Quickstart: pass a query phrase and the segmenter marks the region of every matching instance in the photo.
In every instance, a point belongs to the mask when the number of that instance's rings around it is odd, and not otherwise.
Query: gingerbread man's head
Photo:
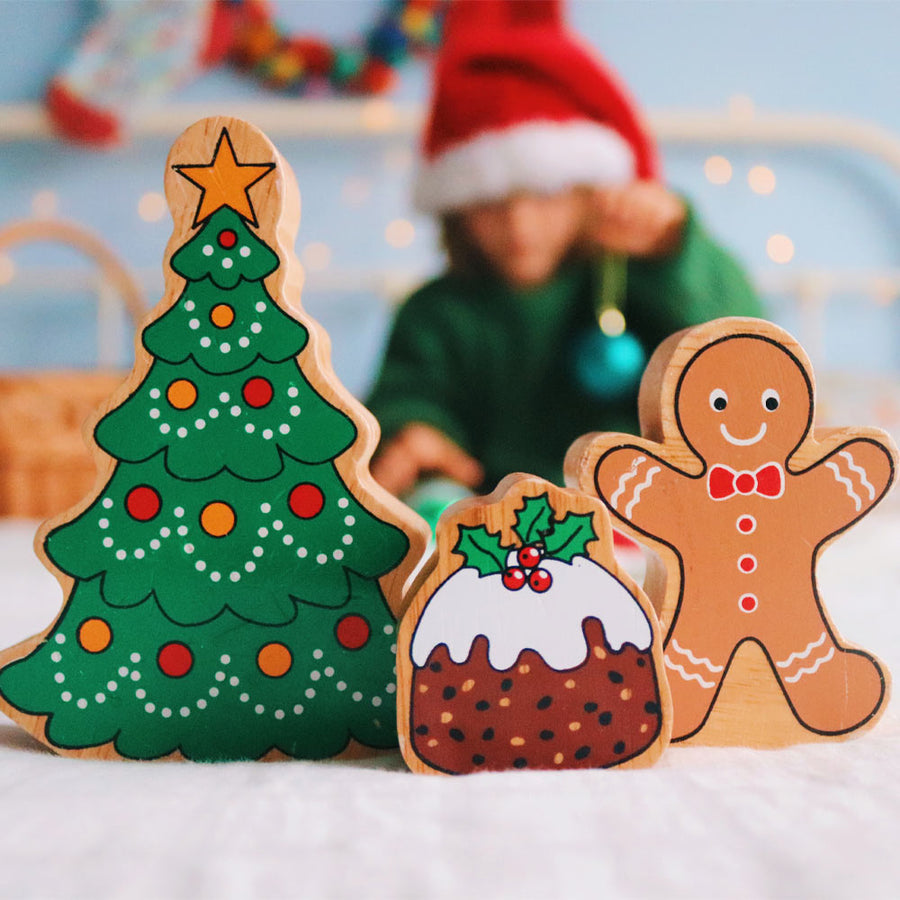
[[[813,389],[807,363],[796,356],[784,345],[765,335],[736,333],[714,340],[702,347],[687,361],[675,388],[674,407],[676,422],[684,439],[700,457],[709,463],[720,462],[741,469],[752,468],[769,461],[786,462],[810,430],[813,410]]]

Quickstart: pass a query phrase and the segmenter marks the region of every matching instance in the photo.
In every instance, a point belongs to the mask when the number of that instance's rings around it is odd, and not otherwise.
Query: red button
[[[738,558],[738,567],[741,572],[750,574],[757,569],[757,559],[751,554],[745,554]]]
[[[738,518],[736,525],[737,529],[743,534],[750,534],[754,532],[757,524],[755,518],[749,515],[743,515]]]
[[[739,600],[739,605],[741,610],[746,613],[752,613],[758,608],[758,599],[754,594],[748,593],[741,596]]]

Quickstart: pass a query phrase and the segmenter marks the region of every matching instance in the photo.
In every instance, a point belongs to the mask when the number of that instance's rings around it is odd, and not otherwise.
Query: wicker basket
[[[0,516],[43,518],[62,512],[88,494],[96,478],[96,467],[82,433],[83,423],[93,411],[100,407],[126,377],[126,372],[85,371],[0,372]],[[0,230],[0,250],[14,244],[36,241],[59,241],[75,247],[97,262],[103,276],[116,287],[135,323],[142,317],[145,307],[139,288],[124,267],[101,241],[80,227],[66,222],[33,220],[16,223]]]

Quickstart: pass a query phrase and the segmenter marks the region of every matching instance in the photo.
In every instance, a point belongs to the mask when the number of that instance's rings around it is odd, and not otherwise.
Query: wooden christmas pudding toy
[[[490,496],[461,501],[446,511],[438,523],[435,552],[422,575],[401,625],[398,647],[398,725],[404,757],[413,771],[458,774],[492,770],[585,768],[652,765],[668,743],[671,709],[656,618],[645,595],[614,561],[609,516],[596,500],[527,475],[511,475]]]
[[[89,428],[99,470],[94,492],[77,507],[42,526],[35,542],[41,559],[57,575],[67,598],[60,614],[46,631],[0,654],[0,708],[58,753],[143,759],[172,756],[200,760],[256,759],[264,756],[329,757],[359,746],[395,747],[395,624],[404,587],[427,544],[425,523],[373,482],[367,466],[379,434],[374,418],[342,388],[330,367],[328,337],[299,305],[301,273],[292,249],[299,218],[299,194],[290,168],[264,134],[240,120],[213,117],[191,126],[171,148],[165,187],[175,225],[165,258],[166,294],[143,326],[134,370]]]
[[[873,725],[887,706],[889,671],[871,654],[841,639],[822,602],[816,582],[816,563],[824,548],[883,499],[894,479],[898,451],[887,433],[875,428],[814,429],[814,381],[809,359],[794,338],[776,326],[758,319],[726,318],[680,332],[663,343],[653,356],[642,381],[639,401],[642,438],[624,434],[588,434],[573,445],[566,458],[566,480],[601,498],[623,529],[655,549],[663,565],[652,570],[646,586],[665,631],[665,663],[673,698],[673,741],[774,747],[809,740],[842,738]]]

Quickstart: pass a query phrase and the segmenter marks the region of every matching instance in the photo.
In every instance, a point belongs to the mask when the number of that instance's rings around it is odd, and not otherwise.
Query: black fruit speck
[[[524,757],[519,757],[513,761],[513,766],[517,768],[523,768],[527,766],[527,761]]]
[[[659,704],[653,701],[648,701],[645,705],[644,710],[649,714],[654,715],[658,715],[660,712]]]
[[[598,716],[598,723],[605,726],[610,724],[612,720],[612,713],[609,711],[605,711]]]
[[[465,735],[460,729],[454,728],[449,730],[449,735],[454,741],[461,742],[465,741]]]
[[[539,700],[536,705],[538,709],[542,710],[546,709],[551,705],[552,701],[552,696],[546,695]]]
[[[429,667],[431,671],[437,673],[442,671],[442,665],[438,662],[433,662]]]
[[[595,712],[598,708],[598,704],[593,702],[589,702],[584,705],[584,711],[590,713]]]
[[[625,748],[626,746],[624,741],[620,741],[615,744],[613,749],[615,754],[621,754],[625,752]]]
[[[495,733],[493,728],[487,728],[482,734],[482,740],[489,741],[494,739]]]
[[[646,661],[643,657],[639,657],[637,660],[637,666],[642,668],[646,666]]]
[[[513,684],[513,679],[507,678],[502,681],[500,686],[502,691],[508,691],[512,688]]]
[[[451,686],[448,686],[443,689],[442,695],[444,700],[449,700],[453,699],[456,695],[456,689]]]
[[[472,762],[476,765],[480,765],[484,764],[485,760],[484,756],[480,754],[475,754],[472,758]]]
[[[552,740],[555,736],[553,731],[545,729],[540,732],[539,736],[541,740]]]
[[[611,682],[615,684],[619,684],[624,681],[624,677],[619,671],[612,670],[608,673],[608,677]]]
[[[424,735],[428,734],[429,730],[428,726],[423,724],[418,726],[415,730],[416,733],[420,735]]]
[[[485,700],[481,700],[476,703],[475,708],[480,711],[484,711],[490,708],[490,703]]]
[[[580,760],[585,759],[590,753],[592,749],[588,746],[583,746],[576,750],[574,754],[575,759]]]

